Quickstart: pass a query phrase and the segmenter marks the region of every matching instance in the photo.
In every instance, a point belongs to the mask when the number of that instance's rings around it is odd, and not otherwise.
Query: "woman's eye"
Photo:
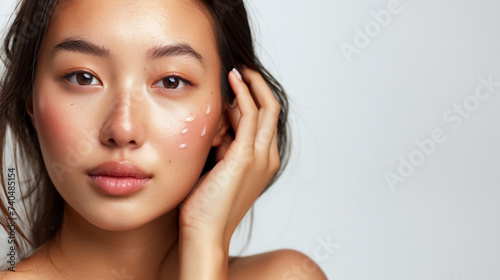
[[[67,78],[70,82],[74,84],[83,86],[92,85],[99,85],[100,81],[95,77],[91,74],[84,72],[77,72],[79,73],[74,73],[68,76]]]
[[[166,78],[165,78],[156,83],[155,86],[162,87],[168,89],[179,89],[185,87],[188,83],[184,80],[178,77],[168,77]]]

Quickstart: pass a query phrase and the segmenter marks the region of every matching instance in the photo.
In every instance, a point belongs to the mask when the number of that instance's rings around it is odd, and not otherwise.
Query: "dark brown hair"
[[[27,113],[26,102],[31,99],[35,73],[35,63],[53,14],[62,2],[68,0],[23,0],[16,7],[17,13],[5,37],[3,47],[2,58],[5,68],[0,84],[0,165],[4,169],[5,162],[7,131],[10,127],[14,158],[18,179],[21,171],[25,173],[15,190],[20,192],[23,203],[16,203],[18,215],[21,205],[25,205],[23,227],[16,226],[16,249],[21,260],[55,235],[61,225],[64,205],[64,201],[58,193],[48,175],[42,156],[36,131]],[[278,142],[281,166],[268,185],[266,191],[281,174],[288,160],[290,146],[287,120],[288,110],[288,101],[284,90],[277,80],[267,71],[256,56],[252,34],[243,0],[200,0],[212,17],[219,55],[221,60],[221,89],[224,100],[228,105],[235,98],[227,78],[227,73],[234,67],[241,70],[244,66],[257,71],[262,75],[281,105],[281,109],[278,125]],[[8,233],[9,215],[7,200],[0,202],[0,222]],[[207,160],[204,172],[211,170],[216,163],[213,149]],[[7,197],[8,189],[3,170],[0,175],[4,193]]]

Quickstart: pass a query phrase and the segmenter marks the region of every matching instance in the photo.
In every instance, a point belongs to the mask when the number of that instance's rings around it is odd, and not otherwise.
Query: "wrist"
[[[192,279],[203,280],[227,279],[228,263],[229,259],[228,254],[228,244],[227,246],[218,238],[212,234],[195,234],[188,230],[181,230],[179,238],[179,254],[181,278],[183,280],[190,280]]]
[[[213,230],[205,230],[194,228],[182,227],[179,231],[179,241],[186,245],[190,245],[207,250],[216,250],[227,253],[229,250],[230,237],[226,237],[225,234],[218,231]]]

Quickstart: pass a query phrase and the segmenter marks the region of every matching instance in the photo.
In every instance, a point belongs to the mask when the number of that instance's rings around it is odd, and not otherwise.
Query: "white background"
[[[399,14],[393,14],[388,25],[377,30],[372,13],[387,9],[390,0],[371,0],[344,1],[250,0],[248,7],[256,32],[257,44],[263,61],[285,86],[292,102],[293,156],[285,176],[256,203],[253,235],[245,255],[281,248],[294,248],[307,254],[318,263],[330,279],[357,280],[394,279],[435,280],[500,279],[500,154],[500,109],[500,86],[487,98],[474,104],[474,91],[480,84],[479,77],[500,82],[500,2],[491,0],[461,0],[419,1],[401,0]],[[401,157],[409,161],[410,154],[418,164],[411,175],[391,189],[384,175],[387,171],[398,174]],[[356,27],[363,31],[367,25],[374,34],[369,44],[351,56],[350,64],[339,46],[347,44],[355,46]],[[440,129],[446,139],[422,159],[415,141],[430,138],[435,129]],[[443,114],[465,101],[471,110],[460,126],[443,118]],[[244,228],[236,232],[232,252],[238,252],[246,237]],[[12,6],[14,0],[1,0],[0,9],[4,21]],[[337,245],[326,251],[321,245],[328,241]],[[282,279],[302,279],[289,274]],[[306,270],[298,268],[304,280]]]

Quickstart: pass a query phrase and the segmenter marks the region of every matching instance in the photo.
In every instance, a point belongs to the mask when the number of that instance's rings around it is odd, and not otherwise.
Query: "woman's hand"
[[[180,240],[181,279],[225,279],[227,274],[227,262],[230,239],[236,227],[259,196],[280,166],[280,161],[277,143],[277,126],[280,109],[280,105],[263,78],[258,72],[245,68],[243,72],[243,81],[238,77],[238,73],[234,71],[229,72],[229,82],[236,96],[237,106],[232,106],[228,111],[229,118],[235,133],[235,139],[228,134],[223,143],[218,149],[216,155],[218,162],[214,168],[200,179],[195,189],[182,205],[179,217],[180,235]],[[198,264],[193,263],[193,259],[199,259]]]

